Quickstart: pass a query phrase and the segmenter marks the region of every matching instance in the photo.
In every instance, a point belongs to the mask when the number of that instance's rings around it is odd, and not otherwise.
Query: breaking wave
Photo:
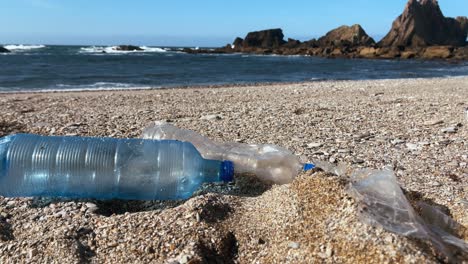
[[[79,53],[102,53],[117,54],[138,53],[154,52],[159,53],[167,52],[167,49],[155,47],[149,47],[145,46],[139,47],[143,50],[127,51],[125,51],[117,50],[117,46],[92,46],[88,47],[81,47]]]
[[[43,45],[25,45],[19,44],[21,45],[5,45],[4,47],[7,49],[11,51],[26,51],[30,50],[37,49],[45,48],[47,46]]]

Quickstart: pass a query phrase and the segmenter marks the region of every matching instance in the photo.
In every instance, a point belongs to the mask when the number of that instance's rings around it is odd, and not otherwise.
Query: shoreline
[[[153,91],[197,89],[207,89],[236,88],[270,86],[293,85],[310,84],[308,83],[347,82],[374,81],[388,81],[393,80],[397,81],[408,80],[427,80],[450,79],[468,78],[468,75],[461,75],[459,76],[431,77],[424,77],[416,78],[412,77],[404,78],[395,78],[373,79],[321,79],[301,81],[277,82],[264,82],[242,83],[229,83],[223,84],[203,85],[205,84],[197,85],[175,86],[148,87],[108,88],[102,88],[94,89],[90,88],[76,89],[49,89],[35,90],[13,91],[0,91],[0,95],[31,94],[54,94],[71,93],[104,92],[112,92]]]

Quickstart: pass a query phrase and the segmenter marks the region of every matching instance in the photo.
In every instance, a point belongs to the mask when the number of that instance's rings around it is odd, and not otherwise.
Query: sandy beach
[[[457,236],[468,242],[468,115],[468,77],[454,78],[376,80],[364,81],[324,81],[301,83],[209,88],[159,89],[154,90],[0,94],[0,136],[19,132],[47,135],[139,137],[143,129],[154,121],[165,120],[178,127],[190,129],[219,142],[267,143],[281,146],[300,156],[304,162],[315,160],[346,163],[355,168],[381,168],[389,165],[394,168],[398,181],[411,201],[423,200],[439,206],[464,228]],[[0,262],[69,263],[283,263],[436,263],[440,260],[432,247],[422,241],[397,235],[366,224],[359,219],[357,204],[347,192],[347,183],[335,176],[319,172],[307,172],[299,175],[291,184],[270,186],[257,181],[249,175],[239,175],[234,184],[205,186],[196,196],[186,201],[170,202],[156,202],[34,199],[30,198],[0,198]],[[468,263],[467,259],[459,258],[460,263]]]

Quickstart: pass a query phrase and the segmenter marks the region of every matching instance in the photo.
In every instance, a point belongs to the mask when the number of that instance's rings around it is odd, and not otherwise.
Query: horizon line
[[[78,35],[66,38],[59,41],[49,40],[53,36],[47,37],[43,37],[48,40],[42,41],[33,41],[25,39],[22,41],[15,41],[22,38],[21,35],[16,37],[11,37],[14,41],[6,41],[0,40],[0,46],[11,45],[36,45],[59,46],[110,46],[125,45],[148,46],[173,47],[191,47],[195,46],[212,48],[221,47],[227,44],[232,44],[235,38],[240,36],[228,37],[217,36],[209,37],[205,36],[197,37],[190,36],[189,38],[182,36],[152,36],[148,35],[144,36],[139,36],[123,35],[116,37],[111,35],[101,36],[102,40],[95,40],[100,36],[80,36]],[[285,35],[284,37],[285,41],[289,38],[304,42],[323,37],[318,35],[312,36],[289,36]],[[377,42],[387,34],[372,34],[366,33]],[[78,38],[82,38],[89,39],[89,41],[74,42]],[[269,29],[261,29],[255,31],[267,30]],[[145,40],[138,40],[138,38],[147,39]],[[206,45],[211,41],[213,44]],[[129,38],[133,38],[136,40],[129,40]],[[177,42],[181,43],[181,42],[186,44],[177,44]],[[244,34],[247,35],[248,33],[254,31],[250,31]],[[164,38],[169,39],[167,42]],[[157,40],[158,38],[163,40]],[[197,42],[201,42],[198,45]],[[221,44],[215,44],[215,42]]]

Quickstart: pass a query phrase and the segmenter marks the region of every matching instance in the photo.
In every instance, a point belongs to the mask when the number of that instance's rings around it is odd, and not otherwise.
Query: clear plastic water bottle
[[[205,182],[231,181],[233,177],[233,166],[231,161],[206,160],[202,158],[200,154],[191,143],[169,140],[125,139],[81,137],[44,136],[28,134],[17,134],[0,138],[0,195],[8,197],[33,196],[52,196],[81,198],[154,200],[187,199]]]

